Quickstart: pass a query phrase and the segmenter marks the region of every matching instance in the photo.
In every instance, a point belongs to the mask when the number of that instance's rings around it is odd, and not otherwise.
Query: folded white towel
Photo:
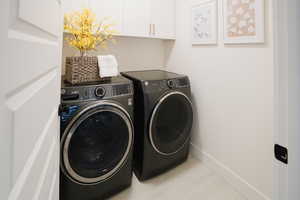
[[[107,55],[105,56],[98,56],[98,58],[99,74],[101,78],[108,77],[118,76],[119,72],[118,71],[118,63],[114,55]]]

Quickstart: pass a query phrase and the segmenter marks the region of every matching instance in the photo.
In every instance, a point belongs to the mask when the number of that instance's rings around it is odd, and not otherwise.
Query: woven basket
[[[99,72],[98,61],[97,57],[85,56],[82,57],[80,56],[76,57],[67,57],[66,60],[66,74],[65,76],[67,81],[72,84],[77,84],[89,82],[99,81],[104,80],[99,77]]]

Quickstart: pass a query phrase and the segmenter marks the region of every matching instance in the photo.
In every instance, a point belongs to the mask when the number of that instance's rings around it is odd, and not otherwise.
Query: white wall
[[[112,54],[116,56],[119,64],[119,71],[139,70],[154,69],[163,69],[165,65],[165,46],[163,40],[153,39],[132,38],[126,37],[116,37],[117,43],[115,44],[110,44],[107,49],[100,49],[97,51],[90,52],[90,55],[101,55]],[[65,66],[65,56],[73,56],[78,54],[78,51],[72,48],[64,41],[63,58],[62,63],[63,69],[63,75],[65,72],[64,68]]]
[[[222,1],[219,0],[219,46],[192,46],[190,36],[191,23],[190,16],[190,1],[184,0],[177,0],[177,40],[175,45],[171,44],[166,52],[168,57],[167,66],[168,70],[186,74],[190,76],[196,111],[196,117],[192,143],[195,155],[208,162],[251,200],[260,199],[271,199],[272,195],[273,121],[273,85],[273,76],[274,71],[273,60],[272,7],[270,0],[266,0],[266,43],[261,45],[223,45],[222,40]]]
[[[299,105],[300,97],[299,93],[300,89],[300,78],[299,80],[300,69],[299,64],[300,60],[299,56],[300,48],[299,36],[300,30],[299,21],[297,20],[300,16],[299,12],[300,4],[299,0],[289,0],[287,4],[287,12],[288,17],[286,23],[288,23],[288,33],[287,37],[288,43],[288,96],[286,96],[288,99],[288,119],[289,123],[288,125],[289,129],[288,136],[289,159],[288,172],[288,194],[289,200],[294,200],[299,199],[300,191],[299,189],[300,183],[299,175],[300,163],[299,155],[300,151],[299,143],[300,139],[299,130],[300,132],[300,125],[299,121],[300,115],[300,103]]]
[[[278,161],[275,161],[275,172],[274,176],[275,182],[275,188],[274,188],[276,200],[280,200],[284,199],[293,200],[299,199],[300,193],[299,187],[300,185],[299,171],[300,167],[300,148],[299,144],[300,138],[299,132],[300,128],[299,120],[300,116],[300,99],[299,90],[300,92],[299,65],[300,59],[299,55],[300,49],[299,40],[300,26],[297,20],[300,16],[299,10],[300,6],[300,0],[288,0],[284,1],[276,0],[274,2],[276,12],[274,24],[275,30],[275,67],[276,101],[277,99],[275,112],[276,120],[275,142],[288,148],[288,166]]]

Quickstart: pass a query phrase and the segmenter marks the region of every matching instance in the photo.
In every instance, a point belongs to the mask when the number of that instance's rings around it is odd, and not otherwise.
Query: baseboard
[[[265,195],[256,188],[250,184],[233,171],[209,154],[199,149],[196,145],[192,144],[191,145],[191,153],[193,157],[200,160],[205,164],[206,164],[214,171],[221,176],[229,183],[238,191],[248,199],[251,200],[271,200],[270,198]]]

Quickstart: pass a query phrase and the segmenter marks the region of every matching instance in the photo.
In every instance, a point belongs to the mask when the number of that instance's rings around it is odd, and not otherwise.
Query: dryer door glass
[[[162,98],[156,106],[153,112],[152,117],[150,123],[150,139],[153,146],[157,152],[163,154],[168,155],[173,154],[179,151],[185,144],[189,139],[193,120],[193,116],[192,105],[188,97],[183,94],[178,92],[174,92],[167,95]]]
[[[64,157],[65,164],[70,176],[71,176],[80,182],[87,183],[91,183],[98,182],[108,177],[118,170],[119,167],[126,158],[132,142],[132,130],[130,121],[126,115],[115,109],[109,109],[105,108],[90,112],[84,115],[75,123],[68,136],[65,143],[65,149],[66,149]]]

